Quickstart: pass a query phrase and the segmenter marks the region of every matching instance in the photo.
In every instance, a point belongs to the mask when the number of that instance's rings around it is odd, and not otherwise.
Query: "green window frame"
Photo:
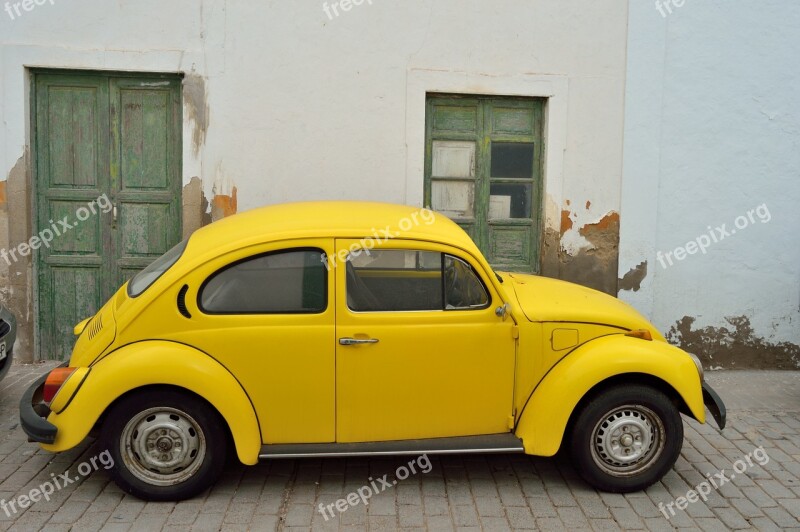
[[[426,206],[450,217],[470,235],[494,268],[538,273],[540,268],[542,208],[543,121],[546,98],[537,98],[427,94],[424,200]]]

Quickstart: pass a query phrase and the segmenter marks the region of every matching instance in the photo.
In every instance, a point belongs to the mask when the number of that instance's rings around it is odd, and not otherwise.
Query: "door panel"
[[[42,358],[65,358],[71,351],[73,339],[72,329],[76,323],[97,310],[110,293],[108,272],[104,267],[104,244],[109,241],[108,220],[100,216],[93,217],[68,230],[58,222],[64,220],[72,226],[78,208],[83,207],[109,189],[111,184],[108,169],[108,126],[99,117],[108,117],[108,83],[103,77],[87,76],[37,75],[34,90],[35,157],[37,213],[35,234],[48,229],[55,234],[52,242],[38,250],[39,337]]]
[[[96,312],[124,281],[177,242],[180,237],[180,160],[181,132],[180,80],[176,76],[136,77],[74,72],[36,71],[32,79],[33,148],[36,212],[33,235],[48,230],[55,234],[51,243],[36,250],[39,357],[62,359],[69,357],[74,341],[72,329],[76,323]],[[140,211],[129,217],[124,228],[118,221],[128,203],[138,204]],[[104,194],[108,199],[104,207],[94,202]],[[129,110],[125,120],[117,120],[122,108]],[[110,202],[117,204],[116,220]],[[121,88],[131,87],[124,99]],[[125,161],[125,173],[121,171],[121,161]],[[131,254],[136,260],[124,261]]]
[[[178,79],[144,78],[112,78],[110,85],[111,134],[115,148],[111,154],[111,174],[116,186],[117,223],[121,239],[115,259],[117,285],[122,283],[180,241],[180,183],[180,130],[181,124],[180,85]]]
[[[353,272],[347,273],[347,264],[336,264],[337,307],[336,338],[336,385],[337,441],[343,443],[491,434],[508,432],[508,419],[512,412],[515,354],[515,341],[512,337],[512,321],[498,318],[493,309],[502,304],[497,294],[492,293],[490,306],[479,310],[445,310],[354,312],[348,307],[347,282],[353,283]],[[381,248],[443,251],[427,243],[396,241]],[[337,254],[349,249],[359,249],[356,241],[336,240]],[[379,287],[381,271],[374,271],[362,286]],[[375,343],[341,345],[342,339],[379,340]],[[420,286],[429,282],[431,271],[416,271]],[[384,270],[385,275],[396,285],[398,270]],[[431,308],[431,299],[425,299],[418,308]],[[352,298],[350,304],[356,307],[361,303]],[[384,308],[385,298],[375,308]]]
[[[212,294],[215,290],[231,290],[225,295],[214,296],[229,301],[243,300],[248,297],[258,299],[261,292],[276,300],[287,296],[307,307],[321,294],[326,294],[324,311],[306,313],[236,314],[234,308],[226,308],[227,314],[213,314],[199,309],[197,302],[201,287],[212,275],[231,264],[261,254],[294,249],[318,249],[331,256],[334,241],[328,239],[287,241],[254,247],[215,259],[186,279],[189,289],[185,299],[193,317],[187,324],[188,330],[175,336],[177,340],[186,342],[211,355],[235,375],[250,397],[258,416],[264,444],[295,443],[332,443],[335,439],[335,296],[332,271],[325,270],[326,283],[318,283],[318,275],[304,275],[302,294],[289,282],[271,283],[262,276],[261,286],[257,286],[260,274],[252,269],[231,282],[207,285]],[[324,269],[322,260],[305,264]]]

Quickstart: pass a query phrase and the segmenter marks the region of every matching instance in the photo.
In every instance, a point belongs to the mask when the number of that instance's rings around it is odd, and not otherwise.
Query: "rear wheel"
[[[681,417],[676,407],[665,394],[653,388],[639,385],[627,385],[605,391],[588,402],[578,416],[573,426],[570,444],[571,455],[580,474],[591,484],[601,490],[613,492],[629,492],[644,489],[660,479],[675,463],[682,447],[683,439],[683,427]]]
[[[154,390],[128,396],[114,406],[107,416],[102,435],[103,444],[111,453],[114,460],[112,476],[121,489],[142,499],[158,501],[186,499],[192,497],[212,485],[220,475],[225,463],[227,440],[220,416],[205,402],[194,396],[172,390]]]

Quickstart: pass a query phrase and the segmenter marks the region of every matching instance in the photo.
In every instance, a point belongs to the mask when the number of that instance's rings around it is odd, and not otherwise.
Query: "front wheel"
[[[225,463],[227,441],[220,416],[208,404],[197,397],[172,390],[153,390],[126,397],[112,408],[103,427],[102,440],[114,459],[113,478],[122,490],[145,500],[160,501],[176,501],[192,497],[212,485],[220,475]]]
[[[679,411],[666,395],[653,388],[640,385],[626,385],[608,390],[593,398],[578,415],[573,426],[570,444],[571,455],[577,469],[587,482],[600,490],[620,493],[642,490],[659,480],[672,467],[679,456],[683,441],[683,426]]]

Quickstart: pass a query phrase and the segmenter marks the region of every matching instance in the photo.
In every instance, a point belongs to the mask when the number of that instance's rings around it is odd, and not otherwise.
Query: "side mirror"
[[[504,319],[507,315],[510,308],[507,302],[505,304],[495,309],[495,314],[499,317]]]

